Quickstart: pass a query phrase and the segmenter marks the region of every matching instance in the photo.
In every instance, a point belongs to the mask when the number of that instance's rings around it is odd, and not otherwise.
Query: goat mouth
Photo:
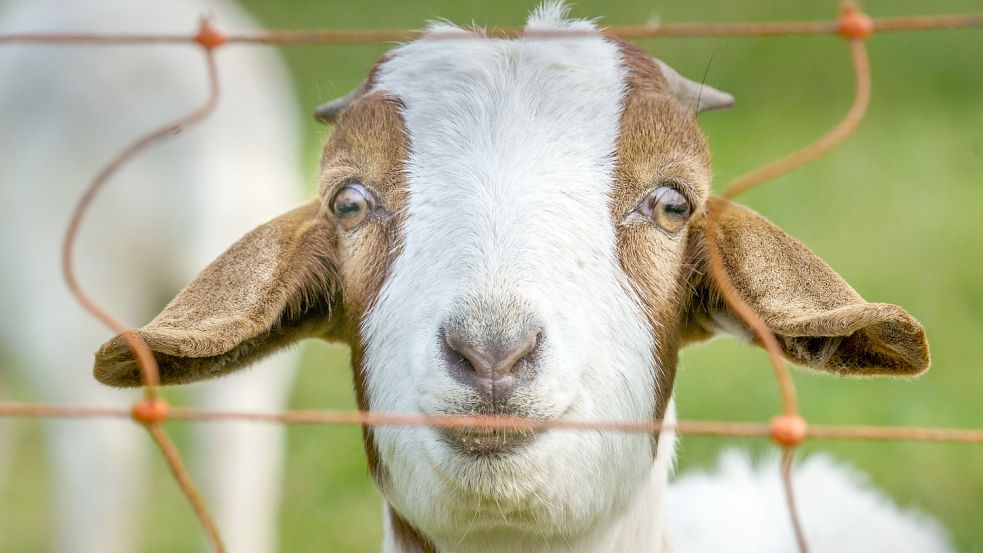
[[[511,454],[531,443],[543,431],[536,429],[494,429],[472,428],[446,428],[439,431],[440,440],[457,453],[461,455],[482,458],[501,456]]]
[[[510,424],[503,427],[453,427],[441,428],[437,430],[438,439],[456,454],[466,458],[470,457],[476,460],[493,460],[518,453],[531,445],[549,430],[544,427],[529,427],[517,422],[514,426]],[[499,405],[493,405],[480,401],[461,404],[443,411],[443,414],[460,416],[497,417],[545,421],[564,417],[569,409],[555,410],[524,397]]]

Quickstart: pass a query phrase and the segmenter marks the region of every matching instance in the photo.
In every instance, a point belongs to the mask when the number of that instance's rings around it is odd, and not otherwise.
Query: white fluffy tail
[[[724,452],[714,473],[694,472],[681,476],[670,487],[667,509],[678,553],[722,552],[787,553],[797,551],[782,488],[778,458],[772,457],[755,467],[746,453],[735,451]],[[798,465],[794,474],[795,491],[802,524],[812,553],[863,553],[885,551],[896,553],[948,553],[954,550],[947,533],[938,523],[921,513],[899,507],[886,495],[870,487],[862,474],[823,455],[813,455]]]

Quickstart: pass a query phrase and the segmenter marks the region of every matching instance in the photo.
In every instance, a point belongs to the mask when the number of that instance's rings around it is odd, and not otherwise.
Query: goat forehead
[[[460,231],[458,245],[495,242],[507,246],[510,238],[528,243],[531,236],[556,239],[557,229],[613,240],[613,227],[607,214],[625,78],[617,46],[599,36],[573,39],[465,39],[450,41],[424,38],[394,51],[375,74],[374,88],[401,100],[405,127],[411,147],[406,164],[408,199],[405,238],[407,248],[426,245],[424,238]]]

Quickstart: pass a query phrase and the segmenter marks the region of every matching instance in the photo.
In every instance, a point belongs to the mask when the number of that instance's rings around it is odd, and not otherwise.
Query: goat
[[[357,91],[317,109],[317,118],[336,125],[323,150],[317,198],[251,231],[209,266],[150,323],[136,331],[156,353],[163,383],[177,384],[224,376],[299,339],[314,337],[350,345],[357,402],[362,410],[462,415],[495,414],[550,420],[675,420],[672,396],[678,349],[729,329],[746,330],[722,300],[703,246],[713,232],[730,279],[777,336],[790,361],[834,374],[911,376],[929,368],[925,331],[898,306],[866,302],[814,253],[754,212],[710,196],[709,151],[695,114],[731,105],[730,95],[685,79],[636,47],[604,35],[590,22],[566,19],[564,6],[549,2],[531,15],[526,31],[575,30],[572,37],[493,39],[445,24],[383,56]],[[653,435],[558,431],[460,430],[382,426],[362,429],[370,471],[386,501],[384,551],[672,551],[665,499],[676,437],[668,429]],[[99,348],[94,377],[111,386],[139,386],[139,368],[119,335]]]
[[[191,48],[7,46],[0,49],[0,182],[5,221],[15,230],[2,233],[0,251],[6,280],[1,292],[3,350],[36,396],[50,402],[124,406],[134,399],[99,387],[79,365],[105,331],[71,299],[60,277],[60,240],[73,203],[101,163],[137,137],[201,104],[208,96],[202,56]],[[211,119],[125,167],[117,184],[104,191],[85,225],[77,256],[80,279],[94,296],[126,320],[143,320],[231,241],[252,226],[302,201],[298,107],[286,68],[272,51],[238,50],[220,53],[220,78],[226,92]],[[52,548],[57,551],[117,553],[135,551],[149,461],[146,437],[125,422],[47,422],[54,497]],[[231,425],[197,429],[196,468],[234,552],[267,553],[275,549],[284,431]],[[245,29],[258,27],[234,2],[205,0],[88,1],[33,0],[2,3],[0,29],[6,32],[192,32],[198,18],[212,8],[223,24]],[[219,409],[279,409],[285,406],[298,356],[290,353],[224,388],[209,385],[194,391],[203,406]]]

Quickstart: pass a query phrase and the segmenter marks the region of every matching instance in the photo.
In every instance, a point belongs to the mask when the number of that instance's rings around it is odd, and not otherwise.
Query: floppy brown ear
[[[330,337],[341,315],[333,311],[336,279],[332,261],[331,230],[320,214],[320,201],[313,201],[257,228],[241,239],[207,267],[146,326],[136,331],[152,349],[158,362],[162,384],[178,384],[213,378],[231,372],[299,339],[314,336]],[[100,348],[95,357],[94,375],[101,383],[114,386],[138,386],[141,382],[137,365],[123,338],[116,336]]]
[[[718,222],[712,230],[708,228],[707,219],[695,222],[690,235],[690,266],[695,267],[690,282],[692,295],[682,318],[681,337],[684,343],[706,338],[719,331],[751,332],[726,307],[709,267],[706,250],[706,232],[713,232],[726,272],[739,294],[765,322],[778,339],[786,357],[796,363],[837,374],[910,376],[926,370],[931,362],[923,328],[911,315],[897,305],[867,302],[824,262],[805,246],[756,213],[725,200],[714,198],[708,204],[710,218]]]

